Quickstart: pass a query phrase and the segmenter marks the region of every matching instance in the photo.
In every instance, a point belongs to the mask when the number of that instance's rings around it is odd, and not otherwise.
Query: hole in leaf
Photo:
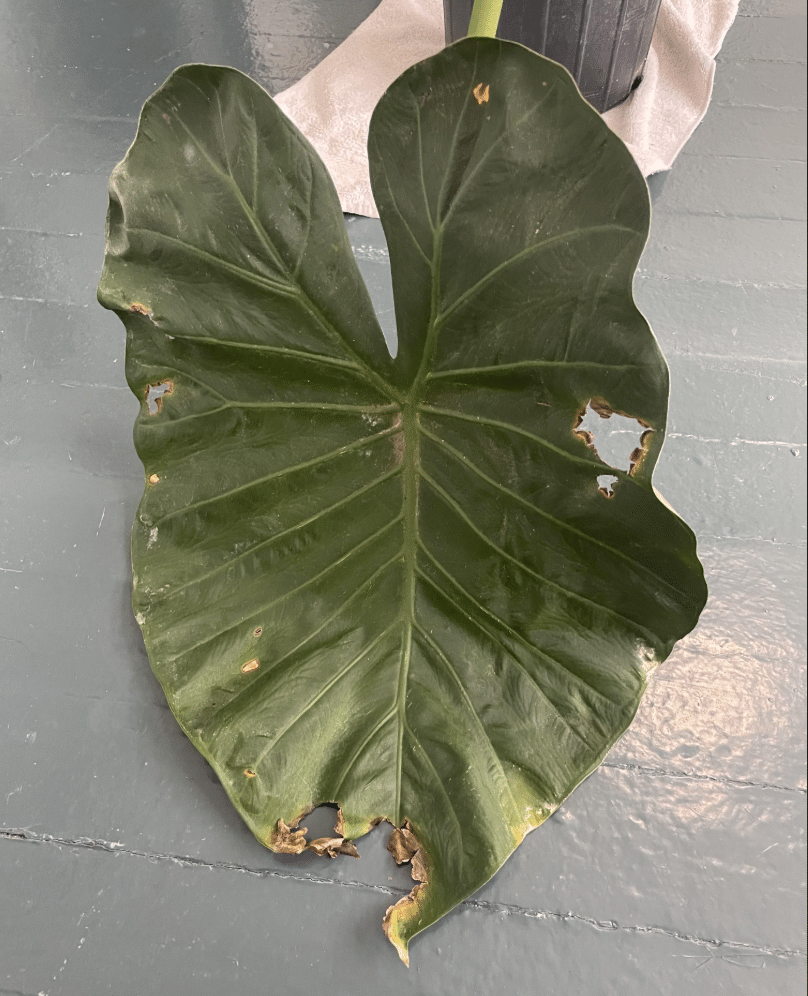
[[[601,460],[613,467],[630,472],[632,466],[641,456],[647,441],[648,426],[637,419],[612,411],[602,399],[592,398],[589,403],[583,417],[576,430],[578,434],[585,437],[587,444],[593,446]]]
[[[613,475],[601,475],[597,477],[598,489],[605,497],[610,498],[614,496],[614,491],[613,487],[619,479]]]
[[[145,395],[149,414],[156,414],[160,412],[162,405],[162,399],[164,395],[172,393],[174,384],[170,381],[165,381],[152,385],[148,385],[147,390]]]
[[[339,815],[337,804],[326,803],[319,806],[307,815],[304,821],[307,828],[307,838],[311,840],[334,835]]]
[[[612,467],[633,474],[644,456],[653,431],[642,421],[612,410],[604,399],[593,397],[574,431],[590,448],[594,450],[602,461]],[[606,497],[612,497],[618,479],[611,475],[600,475],[597,479],[598,487]]]

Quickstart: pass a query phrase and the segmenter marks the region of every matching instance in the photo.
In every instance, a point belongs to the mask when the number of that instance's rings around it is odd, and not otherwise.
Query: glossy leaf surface
[[[668,373],[652,334],[633,302],[630,285],[650,221],[646,187],[628,152],[579,95],[566,71],[517,45],[468,38],[409,70],[387,91],[373,117],[370,138],[371,176],[391,254],[399,347],[391,360],[351,251],[334,188],[317,155],[256,84],[232,69],[184,66],[146,103],[135,143],[111,179],[107,255],[98,299],[121,315],[127,329],[127,377],[142,406],[134,436],[148,480],[133,532],[134,605],[154,670],[182,727],[215,769],[231,799],[258,839],[279,852],[352,853],[351,842],[383,818],[395,825],[389,848],[421,884],[386,916],[385,929],[405,960],[409,939],[478,888],[598,763],[631,721],[652,670],[696,621],[706,595],[692,533],[655,494],[650,476],[664,438]],[[606,466],[577,427],[589,400],[603,414],[622,412],[648,427],[627,471]],[[334,837],[307,843],[300,817],[324,801],[341,806]],[[598,489],[603,473],[617,477],[612,499]]]

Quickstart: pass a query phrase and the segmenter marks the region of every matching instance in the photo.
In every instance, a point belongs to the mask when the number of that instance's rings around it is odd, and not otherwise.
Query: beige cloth
[[[409,66],[438,52],[444,45],[443,0],[382,0],[376,10],[339,46],[299,82],[275,98],[279,105],[314,145],[333,177],[344,211],[378,218],[370,186],[366,145],[370,114],[387,87]],[[607,123],[627,144],[644,175],[668,169],[705,114],[711,96],[716,55],[737,12],[738,0],[663,0],[641,86],[624,102],[603,115]]]

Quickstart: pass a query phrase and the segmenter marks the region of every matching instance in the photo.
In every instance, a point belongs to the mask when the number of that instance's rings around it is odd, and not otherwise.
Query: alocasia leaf
[[[134,605],[154,670],[183,729],[214,768],[237,809],[259,840],[278,852],[355,853],[351,842],[385,818],[395,826],[389,847],[397,861],[411,860],[416,888],[385,917],[385,930],[406,961],[408,941],[487,881],[522,840],[594,769],[631,721],[653,669],[695,624],[706,594],[692,533],[656,495],[650,479],[664,436],[668,387],[665,360],[631,296],[632,277],[649,228],[647,187],[624,146],[582,99],[565,70],[515,44],[479,38],[464,40],[404,73],[384,95],[373,117],[369,145],[373,186],[390,249],[399,349],[391,359],[351,251],[334,187],[317,155],[261,88],[234,70],[196,65],[178,69],[144,107],[136,140],[111,179],[107,254],[98,299],[121,315],[127,330],[127,377],[141,404],[134,439],[148,479],[133,532]],[[624,413],[648,427],[630,472],[606,466],[577,427],[590,399],[599,411]],[[323,801],[341,807],[334,837],[307,842],[300,818]],[[605,471],[618,479],[611,499],[597,485]]]

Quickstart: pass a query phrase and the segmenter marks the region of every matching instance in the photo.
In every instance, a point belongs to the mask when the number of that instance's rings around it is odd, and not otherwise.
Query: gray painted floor
[[[478,894],[414,942],[409,973],[379,930],[384,909],[412,884],[387,856],[381,830],[360,842],[361,861],[278,857],[261,848],[239,821],[208,769],[177,727],[150,672],[129,604],[128,534],[144,480],[130,440],[137,404],[124,385],[122,326],[93,299],[102,258],[107,175],[133,138],[138,107],[174,66],[193,60],[237,65],[275,92],[300,77],[372,10],[377,0],[0,0],[0,688],[0,994],[64,996],[246,996],[269,993],[490,994],[581,996],[660,994],[791,996],[804,991],[805,959],[805,381],[805,14],[798,0],[746,0],[720,58],[713,106],[671,173],[653,178],[655,224],[637,281],[637,295],[667,354],[672,372],[671,428],[656,485],[696,530],[713,595],[700,625],[660,670],[635,723],[604,764]],[[388,270],[379,223],[351,218],[351,238],[388,332],[393,332]]]

